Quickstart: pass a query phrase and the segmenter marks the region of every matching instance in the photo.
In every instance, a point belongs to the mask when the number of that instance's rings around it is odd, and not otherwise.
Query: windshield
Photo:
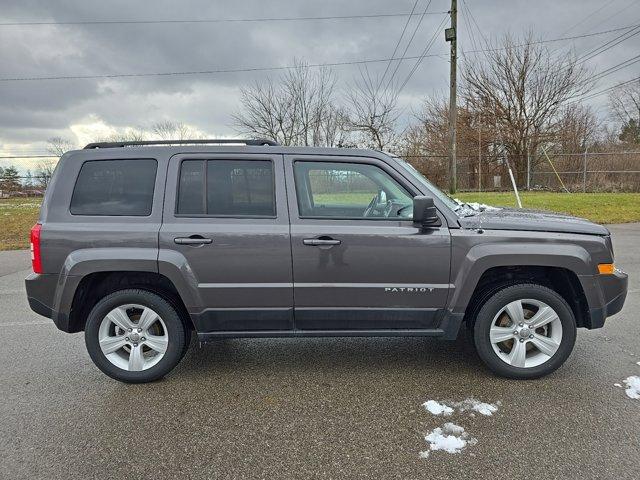
[[[409,163],[402,159],[394,156],[393,158],[414,178],[420,183],[428,188],[431,193],[444,203],[447,207],[456,212],[462,208],[462,204],[450,197],[433,184],[413,166]]]

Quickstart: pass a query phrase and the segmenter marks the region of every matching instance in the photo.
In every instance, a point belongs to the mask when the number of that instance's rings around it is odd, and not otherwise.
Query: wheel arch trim
[[[573,272],[579,277],[592,274],[591,256],[585,249],[577,245],[551,245],[536,243],[520,243],[518,244],[482,244],[474,246],[469,250],[457,269],[457,273],[453,281],[454,288],[449,303],[449,309],[455,313],[463,313],[469,304],[482,275],[491,268],[516,266],[520,267],[546,267],[563,268]]]

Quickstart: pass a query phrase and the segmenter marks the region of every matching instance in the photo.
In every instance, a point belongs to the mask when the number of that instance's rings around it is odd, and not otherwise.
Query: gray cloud
[[[296,58],[315,63],[382,58],[390,56],[405,19],[394,18],[297,22],[135,25],[93,25],[0,27],[0,77],[115,74],[120,73],[186,71],[218,68],[288,66]],[[211,134],[233,134],[230,116],[237,107],[239,86],[275,73],[259,72],[209,75],[0,83],[0,145],[29,144],[42,148],[43,142],[52,135],[72,136],[69,126],[97,118],[114,127],[143,126],[162,119],[180,120]],[[4,1],[1,21],[38,21],[251,18],[285,16],[347,15],[408,12],[414,3],[410,0],[395,2],[369,0],[309,2],[248,0],[243,2],[175,1],[135,2],[125,1],[71,0],[52,2],[43,0]],[[487,37],[494,37],[507,30],[517,33],[532,29],[539,37],[552,38],[563,36],[566,30],[602,5],[599,1],[467,1]],[[426,58],[401,96],[407,118],[424,96],[446,91],[448,68],[447,58]],[[637,3],[602,23],[603,19],[629,5],[628,0],[619,0],[569,33],[573,35],[637,23],[640,9]],[[596,72],[633,56],[640,46],[639,35],[589,62]],[[426,17],[407,55],[418,55],[442,17],[433,15]],[[582,53],[616,36],[611,35],[553,44],[551,48],[573,48]],[[632,67],[605,78],[601,84],[603,88],[637,75],[637,70]],[[359,73],[356,66],[335,67],[340,87],[345,85]],[[472,49],[464,10],[459,21],[460,42],[462,49]],[[448,46],[440,32],[432,53],[447,53]],[[431,11],[446,11],[449,5],[446,0],[433,0]],[[399,78],[405,78],[414,63],[406,60],[397,73]],[[381,74],[386,64],[370,65],[372,74]],[[592,100],[597,107],[605,104],[602,97]],[[427,0],[421,0],[417,12],[423,9]]]

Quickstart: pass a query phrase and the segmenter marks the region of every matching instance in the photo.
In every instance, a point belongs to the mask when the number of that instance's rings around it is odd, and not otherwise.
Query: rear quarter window
[[[153,159],[123,159],[119,160],[94,160],[84,162],[82,166],[75,185],[71,200],[70,211],[73,215],[119,216],[146,216],[151,215],[157,167],[157,161]]]

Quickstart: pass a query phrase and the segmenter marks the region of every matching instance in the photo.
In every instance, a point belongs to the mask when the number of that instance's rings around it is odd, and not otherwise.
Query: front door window
[[[384,219],[391,220],[412,218],[412,196],[381,168],[370,164],[297,161],[294,165],[297,199],[301,218],[352,219]]]

